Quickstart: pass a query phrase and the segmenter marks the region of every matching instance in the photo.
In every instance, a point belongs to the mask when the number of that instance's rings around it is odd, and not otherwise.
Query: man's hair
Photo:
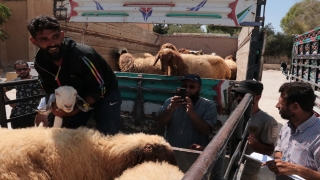
[[[21,65],[26,64],[27,67],[29,67],[28,63],[23,60],[17,60],[14,64],[14,69],[16,69],[16,65]]]
[[[306,83],[300,82],[293,82],[289,83],[284,83],[279,89],[280,94],[281,92],[281,97],[285,99],[287,105],[297,102],[303,110],[307,112],[313,112],[313,108],[316,96],[315,97],[314,91],[311,86],[311,85]]]
[[[57,19],[53,17],[41,15],[41,16],[36,17],[29,21],[27,25],[28,30],[32,37],[35,38],[36,38],[36,34],[37,32],[41,32],[44,30],[58,30],[60,33],[60,25]]]

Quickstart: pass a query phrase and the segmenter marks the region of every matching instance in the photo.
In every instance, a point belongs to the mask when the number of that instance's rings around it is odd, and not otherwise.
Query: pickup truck
[[[261,80],[262,74],[264,43],[265,33],[259,30],[264,24],[264,16],[265,0],[226,0],[222,1],[210,0],[164,0],[160,1],[152,0],[145,1],[141,0],[99,0],[54,0],[53,11],[54,16],[60,20],[62,28],[66,35],[72,38],[79,43],[83,43],[92,47],[105,58],[117,75],[123,102],[121,107],[122,113],[122,127],[121,131],[126,133],[141,132],[163,135],[164,129],[157,126],[154,121],[155,114],[166,99],[172,97],[182,77],[137,73],[119,72],[116,55],[118,50],[124,47],[131,53],[142,52],[147,52],[155,55],[163,43],[172,43],[178,48],[184,48],[196,50],[201,50],[206,54],[215,53],[223,57],[230,55],[237,56],[237,80],[203,79],[201,95],[216,102],[218,110],[218,120],[221,124],[212,135],[212,140],[203,152],[174,147],[179,167],[185,174],[184,179],[235,179],[243,159],[243,154],[246,144],[246,123],[250,117],[250,111],[252,96],[247,94],[235,110],[231,111],[232,98],[231,87],[237,85],[237,81],[248,79]],[[182,35],[160,35],[153,32],[148,25],[157,23],[174,24],[194,24],[242,27],[239,36],[229,37],[209,34],[197,35],[192,34]],[[0,83],[0,117],[2,127],[6,127],[6,123],[12,121],[6,119],[4,106],[10,102],[4,102],[2,98],[2,87],[15,84],[15,82]],[[35,82],[34,79],[29,82],[18,82],[18,84]]]

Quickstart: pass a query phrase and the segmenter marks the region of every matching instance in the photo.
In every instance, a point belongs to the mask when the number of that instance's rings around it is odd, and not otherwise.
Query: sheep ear
[[[92,107],[91,109],[87,103],[86,103],[84,99],[82,99],[78,94],[76,97],[76,104],[81,111],[86,112],[87,112],[92,109]]]
[[[159,59],[159,52],[155,57],[155,61],[153,65],[154,67],[156,65]]]
[[[47,103],[45,107],[45,109],[36,110],[41,114],[46,115],[48,115],[51,111],[52,102],[53,103],[56,101],[55,94],[51,94]]]

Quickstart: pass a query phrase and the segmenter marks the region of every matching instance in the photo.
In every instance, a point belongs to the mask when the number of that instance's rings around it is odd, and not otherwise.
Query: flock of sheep
[[[137,179],[142,180],[157,179],[160,177],[164,179],[181,179],[184,175],[179,169],[171,146],[166,142],[164,138],[156,135],[148,135],[141,133],[128,135],[120,134],[113,136],[106,136],[96,131],[85,128],[74,129],[56,128],[35,128],[15,129],[1,129],[0,134],[1,139],[0,150],[0,179],[6,180],[10,179],[14,180],[19,179],[32,179],[44,180],[51,179],[56,180],[65,179],[69,179],[120,180],[126,180]]]
[[[236,60],[232,55],[228,56],[224,59],[214,54],[207,55],[202,53],[202,51],[194,51],[183,48],[177,49],[174,45],[169,43],[164,43],[161,47],[159,51],[156,56],[154,56],[148,53],[143,53],[131,54],[126,52],[120,55],[119,60],[119,66],[121,71],[124,72],[143,73],[164,75],[175,76],[183,76],[187,74],[198,74],[201,78],[223,79],[227,79],[236,80],[237,69]]]

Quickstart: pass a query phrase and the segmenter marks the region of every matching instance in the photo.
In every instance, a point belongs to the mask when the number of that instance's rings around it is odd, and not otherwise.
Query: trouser
[[[241,180],[256,180],[258,177],[258,175],[260,171],[261,166],[261,162],[260,162],[247,158],[244,165],[243,171],[241,176]]]
[[[87,112],[80,112],[74,116],[68,118],[68,123],[66,124],[66,128],[70,128],[75,129],[81,126],[86,126],[87,123],[91,115],[93,115],[93,117],[96,121],[96,129],[102,133],[107,134],[113,135],[119,132],[121,122],[120,117],[121,103],[122,105],[121,95],[119,89],[117,88],[110,94],[104,98],[99,100],[93,105],[94,107],[93,109]]]
[[[35,115],[27,115],[29,116],[24,116],[19,118],[12,121],[11,124],[12,129],[24,128],[29,127],[33,127],[34,125]],[[10,115],[10,118],[14,118],[14,116]]]

